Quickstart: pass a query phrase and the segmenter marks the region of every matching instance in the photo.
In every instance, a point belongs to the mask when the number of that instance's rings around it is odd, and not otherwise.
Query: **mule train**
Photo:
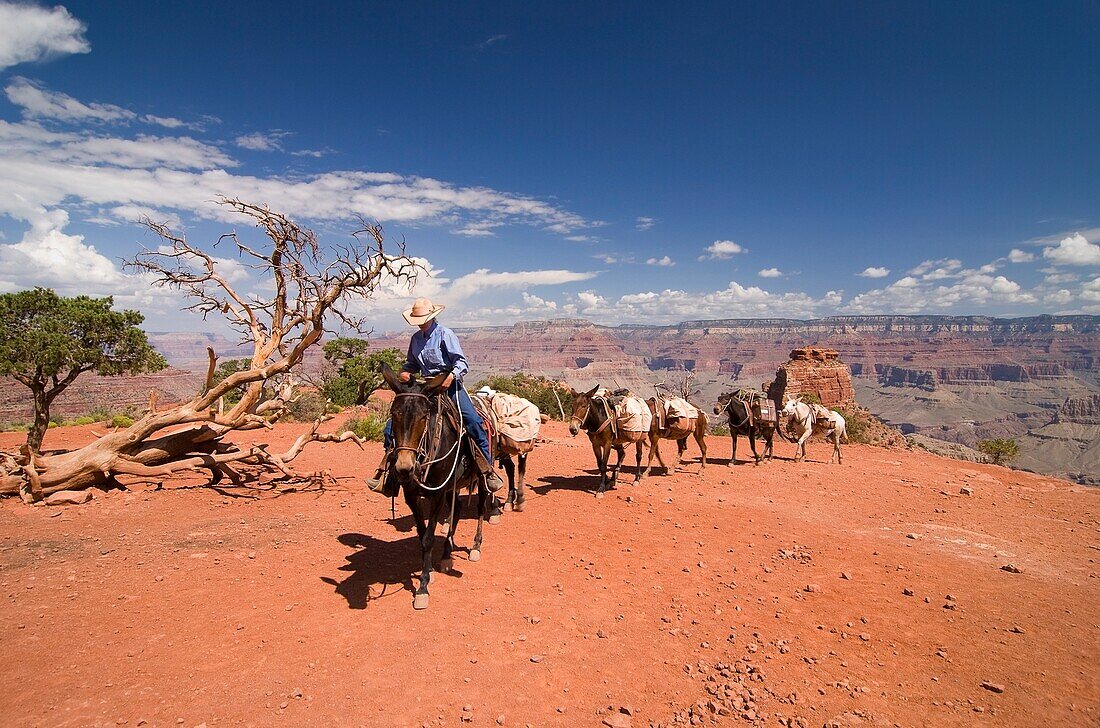
[[[708,423],[705,413],[680,397],[652,397],[647,401],[625,389],[610,393],[597,386],[585,392],[570,389],[571,399],[570,435],[576,436],[582,429],[589,437],[600,474],[596,496],[601,497],[608,487],[614,487],[625,456],[625,446],[634,444],[637,471],[634,482],[638,483],[650,472],[654,455],[662,468],[671,473],[679,470],[689,437],[693,436],[700,449],[700,473],[705,469],[707,452],[705,438]],[[677,442],[677,452],[671,468],[665,463],[658,445],[663,438]],[[644,472],[641,465],[643,445],[649,444],[649,455]],[[610,455],[613,450],[617,456],[615,464],[609,468]]]
[[[413,606],[421,610],[428,606],[436,525],[444,524],[444,544],[439,570],[450,571],[453,566],[454,537],[461,510],[460,491],[477,492],[477,530],[468,556],[471,563],[480,560],[484,521],[497,522],[502,506],[521,513],[526,507],[525,476],[528,455],[534,450],[542,415],[532,402],[484,387],[471,398],[488,430],[494,458],[508,474],[508,494],[502,505],[489,490],[483,474],[477,468],[469,439],[465,437],[461,412],[447,392],[446,373],[421,381],[404,381],[384,365],[382,376],[395,393],[390,412],[394,442],[393,457],[389,457],[385,493],[395,498],[400,491],[414,518],[423,564]],[[590,439],[600,476],[596,497],[615,485],[629,444],[635,448],[635,484],[651,473],[654,456],[668,474],[680,469],[689,438],[694,438],[700,450],[700,474],[707,465],[707,415],[684,398],[656,396],[645,400],[624,389],[611,393],[597,386],[585,392],[571,391],[569,431],[574,436],[583,430]],[[773,393],[741,390],[720,395],[713,413],[728,415],[732,442],[731,466],[736,463],[737,437],[747,436],[756,464],[773,456],[773,435],[783,435]],[[845,437],[845,420],[837,413],[787,397],[782,410],[796,436],[796,461],[805,458],[805,441],[815,432],[824,432],[834,445],[833,459],[840,461],[840,443]],[[674,440],[678,447],[670,468],[658,449],[662,439]],[[757,453],[756,436],[765,439],[763,455]],[[646,465],[642,468],[642,450],[647,443],[650,449]],[[610,452],[616,452],[616,463],[610,464]]]
[[[733,446],[729,466],[735,465],[738,435],[746,436],[752,450],[755,464],[759,465],[762,459],[770,460],[773,455],[773,441],[776,434],[782,439],[795,444],[795,462],[805,460],[805,444],[812,435],[821,434],[834,445],[830,462],[841,462],[840,442],[847,442],[846,425],[843,416],[816,403],[803,403],[801,396],[789,396],[786,391],[787,381],[785,372],[781,368],[766,390],[739,389],[721,395],[714,408],[715,414],[726,413]],[[756,451],[757,434],[765,440],[763,457]],[[791,437],[784,433],[784,428],[790,429]]]

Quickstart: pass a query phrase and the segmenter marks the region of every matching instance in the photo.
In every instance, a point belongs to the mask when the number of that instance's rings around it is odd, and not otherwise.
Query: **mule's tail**
[[[775,430],[782,440],[792,444],[797,442],[797,439],[792,439],[784,432],[783,423],[780,421],[775,423]]]

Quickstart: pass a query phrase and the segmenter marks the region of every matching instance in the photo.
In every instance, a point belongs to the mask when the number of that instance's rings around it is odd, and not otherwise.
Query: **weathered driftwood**
[[[355,243],[338,248],[331,260],[324,255],[313,234],[279,213],[235,199],[223,199],[220,203],[245,216],[262,229],[270,242],[263,251],[240,242],[235,233],[223,236],[218,243],[228,240],[251,268],[271,278],[276,292],[269,300],[241,294],[218,272],[216,259],[170,231],[166,226],[148,220],[144,223],[170,246],[141,252],[128,265],[148,275],[153,284],[180,289],[192,302],[187,308],[205,315],[217,311],[254,346],[250,367],[215,383],[216,352],[209,350],[209,369],[203,386],[189,402],[159,410],[151,400],[149,412],[127,428],[106,433],[88,445],[69,452],[34,454],[24,447],[19,453],[0,453],[0,494],[17,494],[30,503],[59,490],[77,490],[111,482],[117,474],[158,479],[185,470],[209,470],[215,482],[227,476],[236,484],[243,480],[237,467],[259,468],[286,476],[294,475],[289,465],[310,442],[363,442],[351,432],[332,434],[318,432],[322,417],[284,453],[271,453],[265,444],[237,445],[223,440],[229,432],[270,428],[286,410],[291,388],[284,385],[275,397],[265,399],[265,383],[286,377],[325,333],[326,319],[336,319],[346,328],[363,331],[363,321],[348,314],[347,305],[357,296],[370,297],[380,284],[410,281],[418,268],[400,246],[397,256],[384,253],[382,228],[364,223],[353,235]],[[239,387],[245,387],[240,400],[226,410],[224,396]]]

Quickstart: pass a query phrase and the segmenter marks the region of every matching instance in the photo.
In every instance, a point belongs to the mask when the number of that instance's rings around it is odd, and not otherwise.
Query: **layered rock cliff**
[[[1092,394],[1094,395],[1067,399],[1057,412],[1053,419],[1053,423],[1072,423],[1084,425],[1100,425],[1100,394]]]
[[[777,369],[776,379],[764,387],[775,400],[780,397],[779,390],[783,390],[783,395],[791,397],[807,394],[815,395],[824,406],[831,408],[846,408],[855,403],[855,394],[852,384],[851,373],[847,365],[840,361],[837,350],[814,347],[801,347],[790,352],[789,360]]]

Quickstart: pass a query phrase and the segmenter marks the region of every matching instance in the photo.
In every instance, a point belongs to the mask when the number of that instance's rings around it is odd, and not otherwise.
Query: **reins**
[[[576,421],[578,426],[586,431],[590,435],[595,435],[612,425],[614,418],[610,410],[606,399],[600,397],[599,400],[603,405],[604,411],[606,418],[602,424],[597,428],[593,430],[586,424],[588,419],[591,414],[591,407],[593,400],[598,398],[594,397],[588,399],[585,406],[585,411],[583,417],[571,416],[570,424]]]
[[[748,409],[750,405],[744,402],[746,415],[743,421],[735,425],[730,426],[734,428],[740,428],[749,423],[751,417]],[[729,419],[732,419],[733,414],[732,409],[734,398],[731,398],[726,404],[724,408]]]
[[[454,444],[443,455],[429,460],[429,453],[434,451],[441,436],[445,417],[444,405],[440,401],[440,395],[436,395],[433,402],[438,405],[434,412],[429,413],[428,421],[417,447],[403,446],[395,446],[395,451],[405,450],[416,454],[419,488],[429,492],[436,492],[446,487],[454,476],[460,456],[458,450],[462,442],[465,427],[461,407],[455,406],[458,413],[458,428]],[[447,478],[437,486],[430,486],[424,483],[427,474],[432,466],[449,458],[453,455],[453,460]],[[395,394],[395,399],[401,397],[420,397],[432,403],[434,398],[419,392],[401,392]],[[433,437],[429,437],[433,422],[432,414],[435,414],[435,432]]]

